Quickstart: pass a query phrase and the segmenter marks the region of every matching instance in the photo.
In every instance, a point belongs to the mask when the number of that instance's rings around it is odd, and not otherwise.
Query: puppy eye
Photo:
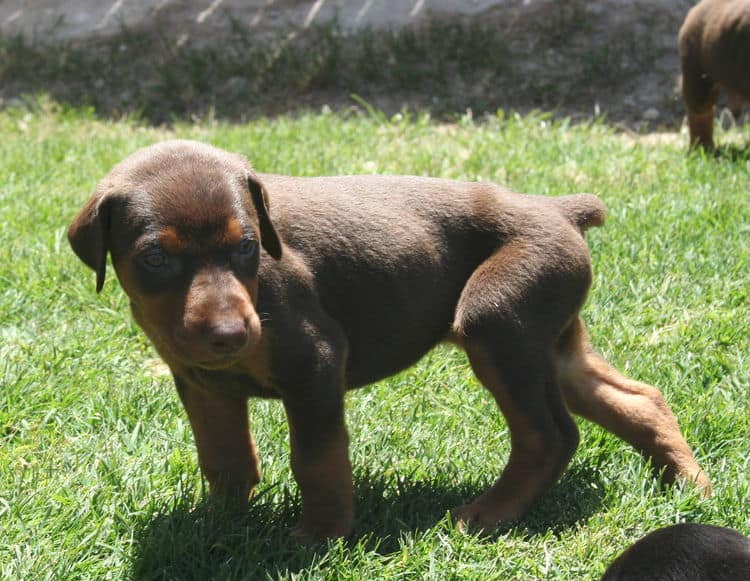
[[[238,246],[238,250],[239,254],[244,255],[250,255],[254,253],[257,247],[256,241],[249,239],[243,239]]]
[[[258,244],[256,240],[247,238],[241,241],[235,248],[231,255],[231,265],[237,270],[246,274],[254,272],[257,268],[258,264]]]
[[[168,257],[160,250],[153,250],[141,255],[140,259],[141,263],[149,270],[154,271],[159,271],[165,268],[168,263]]]

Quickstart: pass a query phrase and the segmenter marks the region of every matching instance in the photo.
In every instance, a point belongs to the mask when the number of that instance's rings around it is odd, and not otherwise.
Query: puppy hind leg
[[[586,262],[581,261],[581,273],[572,272],[567,261],[558,261],[566,267],[556,271],[556,265],[538,257],[548,257],[549,252],[519,243],[512,243],[503,247],[476,270],[465,287],[457,308],[454,326],[476,375],[484,386],[491,392],[507,422],[511,439],[510,457],[499,478],[489,489],[472,502],[454,510],[453,516],[461,524],[487,529],[501,522],[517,519],[560,477],[578,445],[578,431],[565,405],[555,374],[554,345],[560,331],[576,310],[584,294],[589,274]]]
[[[749,101],[741,94],[736,92],[728,91],[727,94],[727,99],[726,106],[731,112],[735,122],[739,123],[741,121],[742,109]]]
[[[572,412],[598,424],[632,445],[645,456],[651,459],[655,468],[664,470],[664,481],[672,482],[677,479],[695,483],[701,489],[704,496],[710,496],[711,486],[709,479],[697,463],[690,448],[684,438],[674,415],[658,389],[652,386],[626,377],[611,366],[604,358],[592,351],[586,338],[585,329],[580,318],[576,318],[563,333],[559,345],[557,357],[557,375],[568,407]]]
[[[576,449],[578,442],[578,431],[564,404],[555,380],[551,361],[542,354],[517,343],[518,349],[510,349],[507,342],[501,350],[475,339],[466,342],[465,347],[472,367],[480,381],[492,394],[506,419],[511,438],[511,452],[507,463],[500,476],[492,486],[472,502],[453,510],[453,518],[462,526],[490,530],[499,523],[514,520],[522,516],[545,491],[558,480]]]

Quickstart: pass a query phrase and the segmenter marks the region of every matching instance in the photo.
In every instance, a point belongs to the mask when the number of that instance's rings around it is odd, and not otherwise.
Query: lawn
[[[727,525],[750,535],[750,249],[750,149],[730,146],[717,158],[686,154],[684,140],[655,143],[617,134],[603,123],[573,124],[537,115],[521,118],[510,114],[438,124],[425,116],[320,113],[233,125],[217,123],[151,128],[132,120],[102,121],[86,110],[68,110],[44,100],[0,113],[0,545],[0,579],[18,579],[597,579],[614,556],[647,531],[682,520]],[[563,479],[523,518],[484,538],[463,535],[451,526],[445,511],[489,485],[500,472],[510,448],[506,425],[459,351],[441,346],[409,371],[346,396],[358,509],[354,538],[313,548],[297,546],[287,535],[298,508],[298,492],[289,470],[287,429],[279,402],[252,401],[251,424],[260,450],[264,478],[246,514],[226,515],[208,510],[190,429],[171,381],[128,313],[127,301],[112,275],[97,296],[93,273],[76,260],[64,237],[68,222],[107,170],[135,148],[174,136],[197,139],[246,154],[260,171],[306,175],[374,172],[415,174],[504,183],[519,191],[552,195],[583,191],[598,193],[610,208],[606,227],[588,233],[595,269],[594,285],[584,312],[596,348],[627,374],[661,387],[715,488],[714,497],[702,501],[692,488],[661,488],[644,460],[628,446],[592,424],[580,420],[581,445]]]

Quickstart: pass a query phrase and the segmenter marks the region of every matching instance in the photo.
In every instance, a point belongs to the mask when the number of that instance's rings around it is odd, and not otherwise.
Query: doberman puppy
[[[260,477],[255,447],[248,428],[248,396],[278,398],[283,402],[290,429],[292,470],[301,492],[302,512],[296,533],[314,539],[349,535],[353,521],[354,499],[343,407],[344,391],[380,380],[412,365],[436,344],[446,340],[463,347],[477,376],[495,398],[510,428],[512,451],[502,475],[485,493],[452,513],[460,525],[486,529],[519,517],[560,477],[580,441],[569,410],[599,423],[643,452],[667,478],[694,481],[707,493],[711,486],[682,436],[674,417],[658,389],[624,377],[590,349],[579,315],[593,275],[582,230],[604,222],[604,208],[597,196],[583,194],[554,198],[517,194],[495,185],[413,177],[365,176],[303,178],[256,174],[244,158],[197,142],[169,141],[142,149],[114,167],[73,221],[67,234],[75,253],[96,272],[97,290],[102,288],[108,251],[135,318],[170,368],[194,432],[200,463],[214,496],[245,501]]]
[[[750,0],[703,0],[689,11],[679,33],[679,45],[682,73],[681,88],[687,111],[691,146],[701,146],[710,150],[714,147],[713,136],[714,109],[721,88],[729,93],[729,105],[737,116],[743,102],[750,100]]]
[[[625,551],[612,563],[603,576],[602,581],[750,581],[750,539],[729,528],[701,524],[683,523],[654,531],[639,540]]]

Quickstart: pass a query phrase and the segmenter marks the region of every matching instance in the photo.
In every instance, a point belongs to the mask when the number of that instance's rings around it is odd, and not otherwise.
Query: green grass
[[[749,534],[750,462],[750,298],[750,163],[747,149],[736,148],[715,159],[685,153],[684,144],[653,146],[627,140],[601,124],[573,125],[540,117],[495,116],[478,122],[465,118],[447,126],[422,117],[311,115],[238,125],[179,125],[170,130],[145,127],[134,121],[108,122],[42,101],[32,108],[0,112],[0,441],[0,579],[30,579],[597,579],[611,559],[633,540],[657,527],[685,520],[727,525]],[[507,427],[459,352],[441,347],[407,372],[346,397],[358,508],[355,539],[314,548],[299,548],[286,534],[298,510],[298,494],[288,466],[288,436],[279,403],[253,400],[250,418],[262,457],[264,479],[246,514],[230,516],[208,511],[189,426],[169,378],[154,371],[155,353],[131,320],[124,295],[111,275],[101,295],[94,292],[94,275],[75,259],[64,236],[67,223],[111,165],[140,146],[174,136],[194,138],[247,154],[258,170],[307,175],[364,172],[404,173],[501,182],[521,191],[553,195],[585,190],[599,194],[609,206],[608,224],[588,235],[595,265],[595,282],[585,312],[595,346],[623,371],[661,387],[715,487],[715,496],[703,502],[691,489],[660,489],[644,460],[625,444],[591,424],[581,421],[582,444],[563,478],[525,518],[484,539],[460,534],[448,524],[445,510],[480,491],[497,476],[509,451]]]

